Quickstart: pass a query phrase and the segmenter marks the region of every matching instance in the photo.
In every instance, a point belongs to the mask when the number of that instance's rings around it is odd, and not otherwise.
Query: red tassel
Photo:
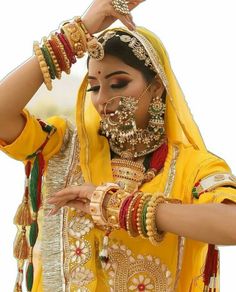
[[[204,292],[207,291],[212,292],[216,292],[216,285],[217,285],[216,281],[218,270],[218,260],[219,252],[217,248],[213,244],[209,244],[206,258],[205,267],[203,274],[204,290]]]

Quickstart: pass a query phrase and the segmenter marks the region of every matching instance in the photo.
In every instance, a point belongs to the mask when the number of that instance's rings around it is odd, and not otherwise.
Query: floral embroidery
[[[87,269],[84,267],[76,267],[71,273],[71,284],[79,285],[80,286],[84,286],[88,284],[89,282],[93,280],[94,276],[93,272],[88,269]]]
[[[145,276],[141,274],[136,277],[132,277],[134,278],[130,281],[133,283],[129,286],[129,290],[134,291],[153,291],[154,287],[154,283],[152,283],[150,278]]]
[[[71,244],[70,249],[70,258],[71,262],[75,262],[81,265],[87,262],[90,257],[91,252],[91,248],[89,242],[85,240],[81,241],[79,241],[79,240],[74,243],[76,244]]]
[[[80,238],[86,234],[90,232],[90,230],[94,227],[94,223],[93,225],[92,221],[85,217],[81,217],[75,216],[77,217],[72,217],[72,219],[69,223],[69,235],[76,238]]]
[[[170,271],[165,264],[163,264],[159,258],[156,258],[150,255],[145,256],[141,255],[134,256],[131,251],[125,245],[121,245],[116,243],[117,244],[112,244],[109,248],[109,260],[107,263],[103,263],[103,269],[108,273],[109,279],[110,291],[121,291],[125,292],[132,291],[148,291],[169,292],[173,291],[172,284],[172,275]]]

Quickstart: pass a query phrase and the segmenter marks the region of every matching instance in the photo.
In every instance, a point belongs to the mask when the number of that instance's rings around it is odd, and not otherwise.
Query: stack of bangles
[[[145,193],[138,191],[131,194],[128,193],[122,189],[116,183],[108,183],[101,186],[98,186],[92,195],[90,205],[90,211],[95,224],[103,228],[112,230],[117,229],[125,229],[131,237],[141,236],[142,238],[149,239],[153,245],[159,244],[164,238],[166,232],[158,230],[156,220],[156,215],[158,211],[158,206],[163,203],[172,203],[179,204],[182,202],[177,199],[165,198],[161,193]]]
[[[76,17],[70,22],[64,22],[60,28],[60,32],[51,33],[49,38],[43,37],[41,45],[36,41],[34,42],[33,47],[34,52],[37,57],[43,76],[45,84],[48,90],[52,90],[52,82],[55,78],[60,79],[63,71],[67,74],[70,74],[71,65],[77,62],[77,58],[82,58],[87,51],[90,56],[99,60],[103,59],[104,53],[102,45],[98,42],[96,37],[92,36],[88,31],[82,21],[80,17]]]

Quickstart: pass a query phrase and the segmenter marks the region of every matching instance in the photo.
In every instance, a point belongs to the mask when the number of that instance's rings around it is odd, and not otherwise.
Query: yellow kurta
[[[168,232],[159,246],[153,246],[149,241],[139,237],[132,238],[123,230],[115,231],[110,235],[109,250],[110,261],[102,267],[98,258],[98,254],[101,249],[104,232],[94,227],[91,218],[87,216],[82,216],[70,209],[65,209],[62,214],[63,220],[61,231],[63,251],[59,251],[62,255],[62,267],[60,275],[63,279],[62,283],[71,291],[139,291],[138,288],[145,287],[145,291],[171,291],[174,287],[178,292],[192,291],[197,292],[203,291],[203,285],[201,275],[205,260],[207,244],[179,236]],[[210,192],[202,194],[199,199],[192,198],[192,188],[196,182],[210,174],[214,173],[231,172],[225,161],[209,152],[201,150],[195,150],[191,145],[187,146],[174,141],[168,143],[168,154],[163,170],[149,183],[143,185],[141,190],[145,192],[161,192],[168,197],[180,199],[185,204],[197,204],[217,202],[221,202],[226,198],[236,203],[236,189],[229,187],[219,187]],[[85,182],[89,173],[92,183],[99,184],[112,180],[109,146],[105,138],[92,133],[96,132],[96,127],[91,128],[87,127],[87,131],[91,147],[86,149],[84,140],[79,143],[79,155],[75,159],[77,167],[81,168]],[[2,150],[10,156],[22,161],[30,154],[36,151],[44,141],[46,136],[35,118],[26,111],[24,111],[27,122],[23,132],[11,145],[1,146]],[[67,122],[58,117],[53,117],[47,121],[56,127],[57,131],[49,141],[44,151],[44,155],[48,166],[58,153],[62,146],[65,148],[65,135],[67,127]],[[33,290],[39,292],[43,291],[42,284],[42,264],[40,248],[40,241],[43,235],[40,234],[34,253],[34,261],[37,265]],[[58,169],[60,166],[60,160],[56,160]],[[79,130],[79,139],[84,137]],[[89,162],[86,166],[84,154]],[[43,209],[39,212],[43,216]],[[44,291],[51,291],[48,287]],[[76,253],[79,249],[80,253]]]

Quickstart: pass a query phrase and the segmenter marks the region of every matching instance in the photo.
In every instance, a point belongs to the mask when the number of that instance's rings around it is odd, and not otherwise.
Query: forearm
[[[162,230],[203,242],[221,245],[236,245],[236,205],[232,204],[228,205],[218,203],[194,205],[192,204],[173,204],[160,204],[157,209],[156,216],[158,229]]]
[[[37,58],[34,56],[18,67],[13,71],[6,76],[0,83],[0,115],[1,119],[13,117],[20,114],[22,110],[34,95],[42,84],[43,82],[43,76],[41,72]]]

